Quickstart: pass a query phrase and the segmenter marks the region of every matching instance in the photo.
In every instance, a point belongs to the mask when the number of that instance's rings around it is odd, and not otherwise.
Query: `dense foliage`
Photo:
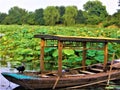
[[[85,5],[84,3],[84,8],[87,14],[86,18],[87,16],[87,23],[90,24],[98,24],[103,21],[105,20],[105,19],[108,15],[107,10],[106,12],[106,7],[102,5],[102,3],[98,1],[93,1],[95,2],[88,1]]]
[[[78,10],[76,6],[66,6],[68,7],[62,6],[49,6],[44,9],[40,8],[41,9],[36,9],[36,10],[32,12],[28,12],[27,10],[20,8],[16,6],[12,7],[8,12],[8,14],[2,13],[0,13],[0,24],[5,24],[9,25],[14,24],[23,25],[21,24],[38,25],[53,25],[60,24],[69,25],[73,25],[77,23],[78,24],[88,24],[97,25],[101,23],[102,23],[103,26],[106,27],[114,24],[115,25],[119,27],[120,26],[119,13],[120,13],[119,11],[117,12],[113,15],[108,15],[106,8],[100,1],[96,0],[92,1],[90,1],[86,2],[83,6],[84,10]]]
[[[45,25],[55,25],[55,23],[59,21],[59,17],[60,15],[58,9],[57,10],[54,6],[51,6],[47,7],[44,11],[44,15]]]
[[[18,25],[1,25],[0,28],[0,33],[4,34],[6,35],[1,38],[0,39],[0,58],[2,58],[1,62],[2,61],[10,61],[13,66],[20,64],[21,62],[25,62],[26,64],[32,66],[30,67],[35,69],[39,68],[40,47],[40,39],[34,38],[34,34],[39,34],[37,33],[44,34],[49,34],[54,35],[54,34],[75,36],[94,37],[105,37],[118,38],[120,34],[120,29],[118,28],[114,29],[104,28],[97,28],[99,27],[93,28],[82,26],[74,26],[70,27],[58,26],[36,26]],[[64,49],[63,52],[63,68],[70,67],[76,67],[81,65],[82,55],[82,51],[80,50],[68,49]],[[57,48],[46,48],[45,51],[45,56],[46,68],[49,69],[53,68],[56,69],[57,67],[57,63],[58,53]],[[90,51],[87,51],[87,58],[86,63],[87,65],[99,62],[103,62],[103,51],[92,50],[88,50]],[[111,61],[112,53],[115,52],[116,54],[116,58],[120,58],[120,45],[115,43],[111,43],[110,45],[109,43],[109,58]],[[100,44],[96,47],[101,47],[101,44]],[[50,41],[49,43],[51,43]]]
[[[75,23],[75,19],[77,15],[77,11],[78,12],[76,7],[72,6],[68,6],[67,8],[66,6],[65,13],[63,16],[64,21],[64,25],[69,26],[70,25],[74,25]]]

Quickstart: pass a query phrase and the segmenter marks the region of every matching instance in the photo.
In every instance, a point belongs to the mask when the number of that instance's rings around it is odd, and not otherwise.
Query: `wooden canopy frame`
[[[104,63],[104,69],[107,63],[108,57],[108,43],[111,42],[120,43],[120,39],[110,38],[101,38],[95,37],[97,38],[93,37],[85,37],[73,36],[69,36],[53,35],[45,35],[37,34],[39,35],[34,35],[35,38],[41,38],[41,48],[40,63],[40,68],[41,72],[44,72],[45,71],[44,64],[44,49],[46,46],[46,42],[50,40],[54,40],[57,41],[57,45],[53,45],[53,47],[56,46],[58,47],[58,75],[61,76],[62,76],[62,50],[64,46],[64,44],[62,43],[67,42],[80,42],[82,43],[83,57],[82,64],[84,71],[85,69],[86,53],[87,48],[86,46],[88,42],[91,43],[103,43],[104,45],[102,49],[103,51],[104,49],[104,61],[103,65]],[[76,45],[75,47],[77,47]]]

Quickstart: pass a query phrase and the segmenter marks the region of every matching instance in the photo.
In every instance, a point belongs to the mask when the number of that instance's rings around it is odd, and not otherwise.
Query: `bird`
[[[15,67],[18,71],[19,73],[23,73],[24,69],[25,71],[25,66],[22,62],[22,65],[17,67]]]
[[[71,71],[68,69],[63,69],[62,71],[63,73]]]

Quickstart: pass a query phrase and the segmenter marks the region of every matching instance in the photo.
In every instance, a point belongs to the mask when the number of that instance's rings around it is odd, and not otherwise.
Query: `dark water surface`
[[[27,89],[26,89],[18,85],[11,82],[10,82],[1,75],[1,72],[11,72],[11,69],[7,68],[0,67],[0,90],[29,90]],[[85,88],[75,89],[65,89],[67,88],[61,89],[54,89],[57,90],[106,90],[105,87],[105,85],[96,85],[92,86],[89,86]],[[119,86],[119,88],[115,89],[116,88],[112,89],[106,89],[109,90],[120,90],[120,84],[120,80],[119,80],[115,83],[119,84],[118,88]],[[41,90],[51,90],[49,89],[38,89]],[[12,70],[12,72],[18,72],[16,70]]]

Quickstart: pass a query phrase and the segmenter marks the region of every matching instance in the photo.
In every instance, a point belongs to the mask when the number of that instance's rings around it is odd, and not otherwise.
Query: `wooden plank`
[[[70,70],[70,73],[73,74],[78,74],[80,73],[76,70]]]
[[[114,68],[120,69],[120,62],[118,63],[116,63],[112,65],[110,65]]]
[[[58,71],[52,71],[44,73],[44,74],[48,75],[52,75],[53,73],[53,75],[58,73],[56,72]]]
[[[99,37],[88,37],[74,36],[70,36],[56,35],[47,35],[43,34],[45,35],[37,34],[33,36],[36,38],[43,38],[47,40],[60,40],[65,41],[69,41],[73,42],[71,41],[77,42],[81,42],[85,41],[88,42],[92,42],[92,43],[96,42],[100,43],[101,41],[101,43],[106,42],[113,42],[120,43],[120,39],[112,38],[105,38],[101,37],[103,38]]]
[[[108,81],[106,80],[107,79],[95,82],[82,85],[75,86],[66,88],[66,90],[70,90],[73,89],[73,90],[78,88],[87,87],[91,85],[99,84],[100,83]],[[115,80],[117,78],[112,78],[109,80]]]
[[[95,74],[95,73],[88,71],[81,70],[80,72],[88,74]]]
[[[71,77],[82,76],[86,74],[74,74],[72,75],[63,75],[66,77]]]
[[[99,72],[103,72],[103,70],[101,69],[94,68],[90,68],[90,70],[99,71]]]
[[[51,76],[49,76],[44,74],[40,74],[42,75],[38,75],[43,78],[47,78]]]

